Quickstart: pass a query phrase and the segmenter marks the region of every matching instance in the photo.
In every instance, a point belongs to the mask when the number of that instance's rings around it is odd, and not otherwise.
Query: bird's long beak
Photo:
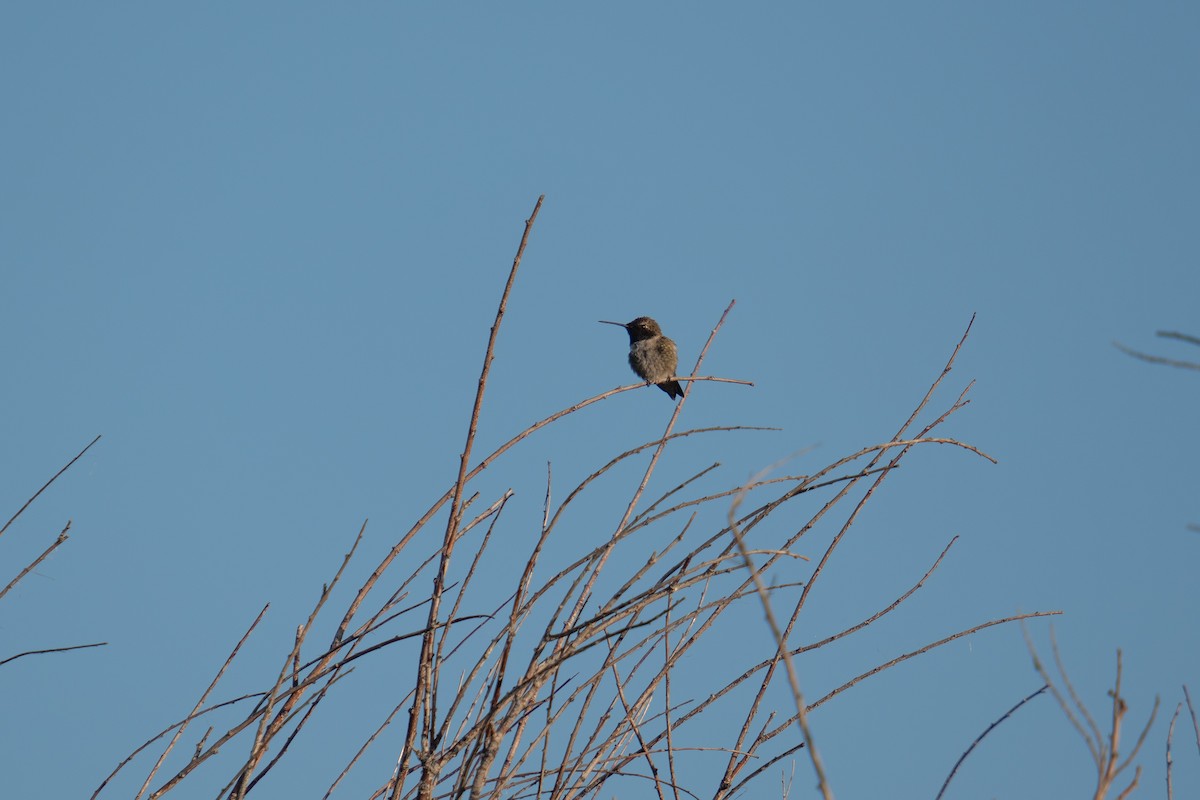
[[[624,328],[627,326],[623,323],[615,322],[610,321],[600,320],[600,323],[616,325]]]

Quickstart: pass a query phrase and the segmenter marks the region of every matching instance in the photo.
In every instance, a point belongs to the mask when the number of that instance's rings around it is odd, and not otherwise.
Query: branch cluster
[[[472,481],[509,450],[544,427],[631,386],[583,400],[532,425],[479,460],[473,452],[497,337],[541,199],[526,224],[492,327],[456,479],[370,571],[338,613],[330,640],[317,644],[314,634],[364,537],[361,530],[261,692],[216,702],[210,699],[229,665],[264,617],[264,607],[188,714],[130,754],[92,795],[97,797],[134,760],[162,742],[137,797],[162,798],[221,754],[226,776],[217,795],[232,800],[247,796],[282,762],[359,659],[390,654],[407,676],[323,796],[330,797],[373,749],[390,747],[392,773],[367,779],[373,798],[585,797],[612,794],[614,780],[642,781],[658,796],[745,796],[750,783],[812,745],[809,727],[798,737],[787,735],[808,713],[889,667],[986,628],[1055,611],[992,620],[948,635],[887,660],[808,703],[792,680],[796,709],[782,713],[771,704],[782,664],[858,633],[899,607],[932,576],[954,540],[910,588],[867,618],[813,641],[796,641],[796,626],[835,552],[880,486],[914,448],[947,444],[992,460],[971,445],[935,433],[947,418],[967,405],[968,386],[950,406],[921,427],[916,424],[949,372],[966,334],[926,394],[891,440],[860,449],[808,475],[765,476],[706,492],[698,488],[719,464],[698,468],[685,480],[645,502],[662,452],[682,437],[738,436],[756,428],[729,426],[674,430],[697,381],[691,381],[661,436],[616,456],[582,480],[555,506],[549,472],[539,535],[503,597],[490,595],[484,581],[511,489],[487,500],[473,492]],[[645,472],[612,530],[571,540],[600,542],[568,565],[542,563],[547,544],[564,531],[566,511],[603,475],[636,457],[646,459]],[[762,601],[780,609],[774,645],[764,636],[762,653],[746,652],[740,673],[726,676],[696,668],[700,644],[719,642],[738,607]],[[835,531],[802,582],[768,584],[762,577],[808,560],[795,548],[822,522]],[[679,768],[680,758],[698,748],[718,777],[705,789]],[[724,742],[684,742],[700,720],[717,716],[728,736]],[[190,744],[188,756],[168,758],[197,722],[213,720]],[[733,306],[730,302],[690,373],[698,376],[705,354]],[[446,521],[436,545],[421,553],[435,518]],[[651,529],[669,542],[658,551],[647,548]],[[708,681],[704,692],[680,696],[698,681]]]

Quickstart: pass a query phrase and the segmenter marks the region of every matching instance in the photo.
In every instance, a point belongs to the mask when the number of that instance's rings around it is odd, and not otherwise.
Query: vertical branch
[[[672,719],[672,676],[674,671],[672,667],[676,659],[673,653],[670,637],[672,625],[671,620],[671,612],[676,602],[673,596],[668,596],[662,639],[663,644],[664,724],[664,730],[666,741],[666,754],[670,785],[675,800],[680,800],[680,784],[677,772]]]
[[[737,526],[736,513],[748,490],[747,485],[731,504],[728,514],[729,529],[752,580],[755,591],[760,600],[777,648],[777,657],[782,658],[791,689],[797,708],[797,714],[795,718],[818,780],[818,787],[824,800],[833,800],[833,794],[822,761],[814,742],[811,728],[808,723],[807,708],[799,683],[798,677],[785,636],[776,619],[771,606],[767,589]]]
[[[461,501],[486,386],[492,362],[499,329],[532,228],[544,200],[543,194],[538,199],[528,219],[501,298],[490,334],[457,477],[451,496],[450,510],[438,570],[434,577],[426,630],[422,642],[413,705],[410,710],[407,733],[389,792],[389,798],[398,798],[407,776],[409,755],[414,752],[418,723],[424,710],[426,718],[423,729],[420,756],[426,768],[421,781],[420,797],[431,796],[436,776],[433,749],[433,734],[437,722],[431,718],[435,682],[433,656],[435,649],[435,632],[447,572],[463,510]]]
[[[1090,735],[1071,708],[1065,696],[1058,689],[1042,662],[1027,631],[1025,633],[1026,642],[1034,661],[1034,666],[1059,704],[1062,711],[1087,745],[1097,770],[1097,782],[1093,800],[1105,800],[1113,790],[1118,776],[1129,767],[1137,756],[1155,720],[1160,701],[1156,698],[1145,727],[1126,758],[1120,762],[1121,737],[1124,722],[1129,710],[1126,700],[1121,693],[1123,667],[1121,650],[1117,649],[1116,675],[1113,689],[1108,692],[1112,700],[1110,731],[1106,737],[1099,731],[1087,709],[1071,684],[1058,652],[1057,644],[1052,634],[1051,639],[1057,667],[1072,701],[1093,730]],[[1137,766],[1130,784],[1117,795],[1117,800],[1127,798],[1138,785],[1142,767]]]
[[[1167,800],[1173,800],[1174,796],[1173,791],[1173,784],[1172,769],[1173,765],[1172,750],[1172,742],[1176,721],[1183,707],[1183,703],[1178,703],[1170,722],[1166,739],[1166,750],[1165,754],[1166,766],[1166,774]]]
[[[1116,677],[1114,685],[1114,689],[1111,693],[1112,703],[1111,726],[1107,751],[1107,757],[1101,771],[1102,781],[1105,785],[1110,785],[1115,779],[1121,741],[1121,734],[1122,722],[1127,712],[1127,704],[1121,694],[1121,683],[1123,670],[1122,651],[1118,647],[1116,662]]]
[[[1197,751],[1200,752],[1200,725],[1197,721],[1197,717],[1186,684],[1183,687],[1184,696],[1188,707],[1196,738]]]
[[[544,194],[538,198],[533,210],[525,225],[525,229],[497,310],[495,321],[491,328],[483,365],[478,383],[477,390],[464,449],[461,455],[458,477],[451,498],[451,512],[444,540],[448,548],[452,548],[455,532],[461,519],[461,497],[466,478],[486,386],[494,354],[495,345],[508,300],[534,223],[544,200]],[[444,561],[448,553],[443,556]]]

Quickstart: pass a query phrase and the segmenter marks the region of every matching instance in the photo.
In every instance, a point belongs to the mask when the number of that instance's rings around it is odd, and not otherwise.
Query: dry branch
[[[935,799],[940,800],[944,795],[950,783],[960,766],[973,751],[988,734],[1011,716],[1024,705],[1048,689],[1048,685],[1044,685],[1020,701],[987,727],[971,744],[962,754],[952,768]]]
[[[98,435],[27,500],[22,506],[5,524],[0,530],[0,535],[3,535],[17,518],[51,485],[72,466],[95,444],[103,437]]]
[[[1060,708],[1084,741],[1091,755],[1097,775],[1093,800],[1104,800],[1116,787],[1117,779],[1131,764],[1143,745],[1155,718],[1159,705],[1157,697],[1146,724],[1125,760],[1120,759],[1123,728],[1129,706],[1121,693],[1123,667],[1121,649],[1117,650],[1116,676],[1113,689],[1108,693],[1112,703],[1108,735],[1103,733],[1074,689],[1067,675],[1051,628],[1051,646],[1060,678],[1067,689],[1067,696],[1063,695],[1046,669],[1027,631],[1025,635],[1027,646],[1034,662],[1034,666],[1059,704]],[[1137,766],[1129,783],[1117,796],[1118,800],[1128,797],[1140,781],[1141,767]],[[1087,728],[1080,722],[1080,718],[1086,720]]]
[[[1130,356],[1146,362],[1187,369],[1200,370],[1200,362],[1172,359],[1166,357],[1154,355],[1133,349],[1117,341],[1112,341],[1113,346]],[[1195,345],[1200,345],[1200,338],[1174,331],[1159,331],[1155,334],[1162,338],[1172,339]]]
[[[645,781],[659,798],[744,796],[750,783],[811,740],[811,730],[791,737],[798,720],[872,675],[989,626],[1057,612],[1040,612],[983,623],[910,651],[854,678],[813,703],[805,703],[794,680],[795,713],[785,713],[768,702],[780,663],[865,632],[874,622],[897,609],[930,579],[949,551],[949,544],[914,584],[911,576],[880,601],[882,609],[852,627],[805,642],[792,641],[800,616],[828,576],[831,558],[882,484],[918,446],[947,445],[993,461],[981,448],[933,432],[966,404],[970,385],[920,430],[916,426],[954,364],[971,326],[894,438],[837,458],[807,475],[761,476],[748,483],[720,478],[720,458],[704,458],[667,481],[657,472],[664,453],[685,436],[714,447],[725,439],[707,435],[763,429],[732,425],[675,431],[691,392],[703,381],[745,384],[749,381],[696,375],[734,305],[731,301],[711,331],[670,419],[654,439],[609,458],[553,505],[557,467],[536,478],[544,499],[535,519],[512,519],[509,487],[487,502],[472,482],[513,448],[557,420],[644,384],[625,386],[585,399],[529,425],[478,461],[473,453],[498,335],[541,199],[526,224],[490,332],[455,479],[363,576],[337,611],[334,598],[363,536],[364,526],[274,667],[250,709],[223,704],[202,708],[215,682],[183,721],[169,727],[129,757],[173,732],[168,753],[202,714],[214,725],[199,737],[190,760],[153,793],[161,797],[185,781],[199,783],[197,768],[225,751],[222,798],[244,798],[299,750],[303,734],[318,728],[317,705],[335,702],[329,688],[352,675],[363,681],[365,659],[387,662],[378,716],[355,736],[326,796],[365,772],[370,749],[392,747],[387,769],[362,779],[381,798],[585,797],[618,794],[616,782]],[[708,674],[689,665],[757,605],[784,610],[759,652],[748,649],[733,675]],[[608,521],[565,513],[602,478],[638,456],[647,462]],[[497,550],[523,547],[527,562],[499,590],[481,578],[499,558]],[[800,539],[822,535],[816,567],[805,567]],[[572,555],[548,562],[551,539],[572,544]],[[330,614],[331,639],[314,647],[311,637]],[[719,742],[697,722],[720,715]],[[771,583],[766,578],[786,564],[788,581]],[[814,761],[825,795],[833,796],[819,763]],[[692,770],[698,752],[711,776]],[[447,514],[444,530],[429,525],[440,512]],[[516,486],[519,475],[505,475],[504,486]]]

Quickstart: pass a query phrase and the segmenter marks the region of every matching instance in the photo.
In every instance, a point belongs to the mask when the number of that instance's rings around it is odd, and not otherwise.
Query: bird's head
[[[662,332],[660,327],[656,321],[649,317],[641,316],[628,323],[623,323],[601,320],[602,323],[616,325],[624,328],[629,334],[631,342],[635,342],[656,336],[661,335]]]

